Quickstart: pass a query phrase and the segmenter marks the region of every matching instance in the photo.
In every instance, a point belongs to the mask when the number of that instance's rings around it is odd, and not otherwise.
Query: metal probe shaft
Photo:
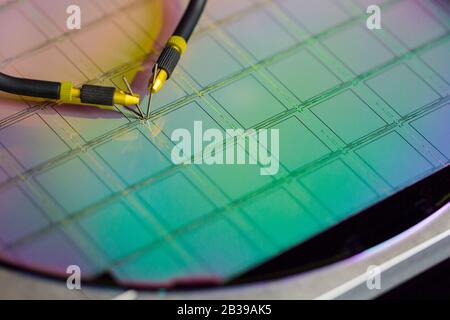
[[[150,117],[151,107],[152,103],[153,91],[153,85],[155,82],[158,69],[158,64],[156,63],[153,70],[153,79],[151,85],[149,85],[149,97],[147,109],[147,113],[146,116],[148,120]]]

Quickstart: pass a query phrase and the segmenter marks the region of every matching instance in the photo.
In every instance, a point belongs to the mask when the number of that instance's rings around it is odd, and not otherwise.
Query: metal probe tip
[[[149,93],[149,98],[148,100],[147,113],[146,112],[147,121],[150,117],[151,107],[152,103],[152,99],[153,95],[156,91],[155,92],[154,88],[157,78],[158,68],[158,64],[156,63],[153,69],[153,78],[151,83],[150,83],[148,87]]]

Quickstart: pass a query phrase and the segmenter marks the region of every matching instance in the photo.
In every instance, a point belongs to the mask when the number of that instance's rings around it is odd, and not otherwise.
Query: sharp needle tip
[[[152,88],[150,88],[149,93],[149,98],[148,102],[147,111],[146,117],[147,115],[147,120],[150,119],[151,108],[152,100],[153,95]],[[158,65],[157,62],[154,66],[153,71],[153,80],[152,84],[155,83],[156,76],[158,71]]]
[[[152,96],[153,96],[152,92],[150,92],[148,102],[147,108],[147,112],[146,116],[148,120],[149,119],[151,110],[152,100]]]

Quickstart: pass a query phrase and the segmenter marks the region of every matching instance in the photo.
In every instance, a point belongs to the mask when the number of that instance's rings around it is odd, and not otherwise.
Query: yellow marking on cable
[[[181,55],[186,51],[187,47],[187,43],[185,39],[183,37],[179,36],[173,36],[168,40],[167,45],[172,47],[176,49],[180,54]]]

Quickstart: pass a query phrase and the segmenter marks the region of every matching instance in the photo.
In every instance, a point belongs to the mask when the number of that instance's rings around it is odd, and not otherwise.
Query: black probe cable
[[[185,51],[189,40],[204,10],[207,0],[191,0],[185,12],[174,33],[168,41],[157,62],[157,72],[151,80],[149,84],[149,89],[150,93],[154,93],[158,92],[170,77],[178,63],[182,55]]]
[[[118,90],[113,87],[108,87],[92,85],[84,85],[80,88],[76,88],[71,82],[55,82],[14,77],[0,72],[0,90],[11,94],[29,97],[56,100],[66,103],[77,104],[83,104],[103,106],[113,106],[116,104],[127,106],[132,105],[138,105],[140,101],[139,95]],[[156,74],[153,75],[149,84],[149,90],[151,94],[158,92],[170,77],[177,65],[182,55],[185,51],[189,40],[204,10],[207,0],[191,0],[185,12],[174,33],[168,41],[157,62]]]

